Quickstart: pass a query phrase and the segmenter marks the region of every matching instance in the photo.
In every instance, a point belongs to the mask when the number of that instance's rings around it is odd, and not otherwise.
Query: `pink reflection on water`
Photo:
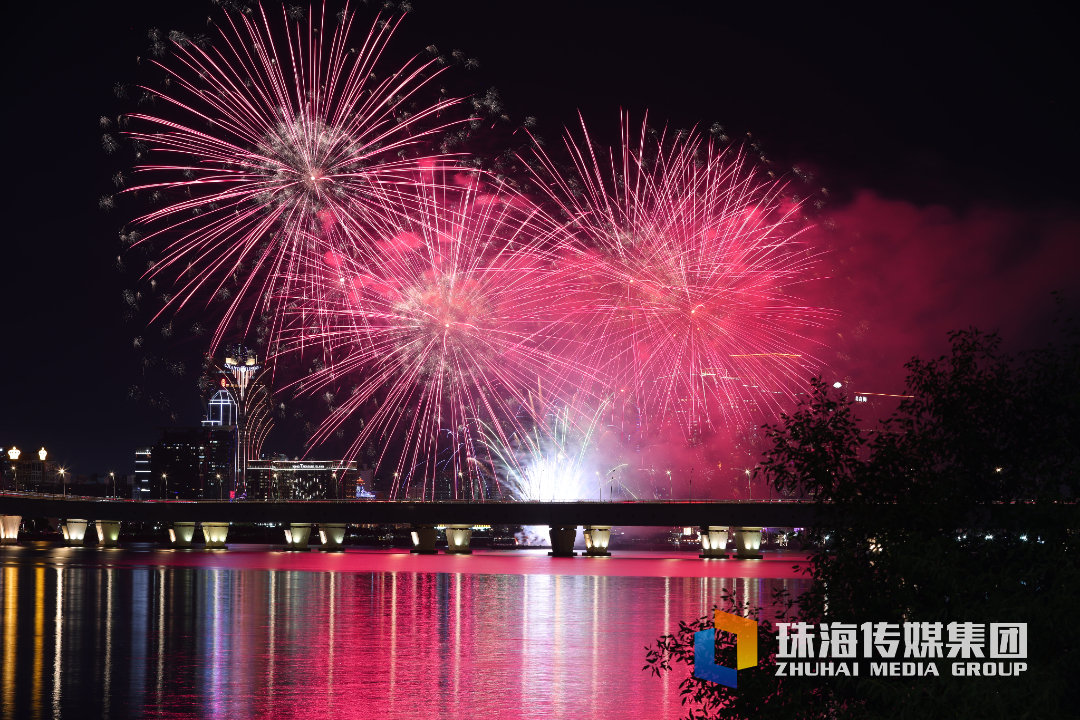
[[[611,558],[589,557],[559,558],[547,556],[547,549],[500,551],[475,550],[472,555],[421,555],[398,549],[349,549],[343,552],[295,551],[267,551],[266,545],[232,545],[228,551],[179,550],[154,552],[147,557],[129,556],[115,560],[115,564],[165,564],[174,567],[228,568],[320,572],[379,572],[556,575],[627,577],[674,577],[697,578],[722,577],[789,579],[806,577],[800,568],[806,565],[806,556],[798,553],[767,554],[762,560],[703,560],[690,553],[643,551],[613,551]]]
[[[543,550],[477,552],[471,556],[415,556],[401,551],[273,552],[259,546],[237,546],[226,552],[81,548],[9,549],[0,552],[6,571],[0,577],[0,638],[19,637],[5,678],[14,689],[13,714],[52,703],[62,716],[209,718],[361,718],[427,720],[444,717],[675,718],[686,714],[677,688],[686,671],[658,679],[642,672],[645,646],[680,623],[706,614],[726,590],[757,604],[769,606],[773,588],[784,587],[796,595],[807,583],[790,569],[800,555],[775,556],[759,561],[703,561],[688,553],[616,552],[612,558],[549,558]],[[42,617],[60,616],[49,603],[63,604],[63,624],[44,623],[44,633],[60,632],[63,642],[36,642],[26,623],[38,615],[17,603],[39,597]],[[35,672],[56,662],[56,681]],[[35,572],[44,562],[63,569],[55,575]],[[54,647],[65,649],[59,661],[51,657]],[[29,698],[29,689],[40,686],[40,698]]]

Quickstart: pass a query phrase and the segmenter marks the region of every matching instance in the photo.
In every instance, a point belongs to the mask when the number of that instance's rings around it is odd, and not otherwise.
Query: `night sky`
[[[482,62],[478,70],[453,69],[456,85],[480,92],[496,87],[512,119],[538,117],[538,133],[552,145],[578,112],[603,136],[615,137],[620,108],[676,129],[721,122],[733,139],[752,134],[777,166],[811,168],[817,186],[830,190],[823,216],[832,228],[817,235],[832,275],[814,299],[841,312],[824,357],[832,375],[853,380],[857,391],[899,392],[905,360],[914,354],[935,355],[945,349],[946,331],[971,325],[1002,332],[1010,349],[1048,341],[1054,309],[1050,291],[1062,290],[1075,308],[1080,264],[1080,141],[1074,104],[1079,52],[1066,4],[985,5],[973,10],[904,4],[822,9],[816,4],[567,2],[522,3],[416,0],[393,46],[401,53],[459,49]],[[205,33],[207,16],[222,13],[207,0],[183,2],[24,3],[5,12],[6,174],[3,274],[4,333],[0,445],[32,451],[43,445],[76,473],[132,472],[134,447],[154,443],[158,426],[174,424],[166,414],[127,396],[140,381],[131,339],[146,330],[123,321],[121,294],[128,282],[115,268],[121,215],[100,211],[97,199],[112,190],[97,118],[118,112],[112,84],[135,78],[135,57],[147,55],[149,27]],[[202,419],[193,375],[171,387],[181,425]],[[177,355],[196,352],[190,341],[176,340]],[[374,17],[374,1],[360,15]]]

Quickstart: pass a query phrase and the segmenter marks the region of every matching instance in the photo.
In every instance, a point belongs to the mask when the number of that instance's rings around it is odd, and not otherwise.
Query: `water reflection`
[[[13,719],[16,705],[15,686],[16,654],[18,597],[18,584],[19,576],[17,567],[5,567],[3,575],[4,618],[3,639],[4,637],[2,679],[4,715],[5,720]]]
[[[349,562],[313,553],[304,562],[324,565],[325,571],[264,569],[265,557],[247,568],[234,556],[229,567],[193,567],[190,554],[20,547],[0,550],[2,718],[120,717],[235,718],[291,718],[299,714],[339,718],[402,718],[491,715],[649,717],[681,717],[677,678],[656,679],[641,671],[644,646],[679,622],[706,613],[724,590],[736,591],[753,604],[768,604],[774,586],[801,591],[803,580],[767,578],[639,576],[400,571],[410,558],[388,553],[362,571],[341,571]],[[467,568],[471,558],[447,558],[446,568]]]

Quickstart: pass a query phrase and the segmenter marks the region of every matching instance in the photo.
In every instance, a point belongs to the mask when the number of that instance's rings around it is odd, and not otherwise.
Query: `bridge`
[[[811,524],[815,515],[812,503],[797,501],[568,501],[564,502],[319,500],[305,501],[251,501],[181,500],[138,501],[17,493],[0,493],[0,542],[15,542],[21,517],[62,518],[62,529],[69,543],[81,544],[89,525],[96,529],[101,545],[115,545],[122,522],[151,522],[169,525],[173,544],[180,547],[190,546],[196,524],[201,524],[208,548],[224,547],[230,523],[286,523],[287,545],[296,549],[306,548],[312,527],[317,527],[325,549],[339,549],[347,524],[411,524],[414,552],[435,553],[436,527],[445,527],[449,554],[468,553],[472,527],[479,525],[548,525],[553,555],[574,555],[573,546],[579,525],[584,531],[587,555],[607,555],[611,526],[699,526],[703,558],[725,557],[730,529],[739,558],[758,558],[762,527],[803,527]]]

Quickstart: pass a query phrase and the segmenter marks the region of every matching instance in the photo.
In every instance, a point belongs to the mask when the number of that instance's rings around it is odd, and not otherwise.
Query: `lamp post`
[[[162,472],[162,478],[164,486],[163,499],[167,499],[168,490],[167,489],[167,474]]]
[[[44,447],[42,446],[37,454],[42,465],[42,477],[44,477],[45,465],[48,453]]]
[[[20,458],[21,452],[16,446],[12,446],[7,453],[12,465],[13,474],[14,478],[15,492],[18,492],[18,481],[17,462]]]
[[[223,498],[223,489],[221,481],[221,475],[219,472],[216,476],[217,481],[219,485],[219,500]]]
[[[117,493],[116,483],[115,478],[115,473],[110,471],[109,475],[113,485],[113,497],[115,497]]]
[[[61,477],[63,492],[64,497],[66,497],[66,471],[63,467],[59,471]]]

